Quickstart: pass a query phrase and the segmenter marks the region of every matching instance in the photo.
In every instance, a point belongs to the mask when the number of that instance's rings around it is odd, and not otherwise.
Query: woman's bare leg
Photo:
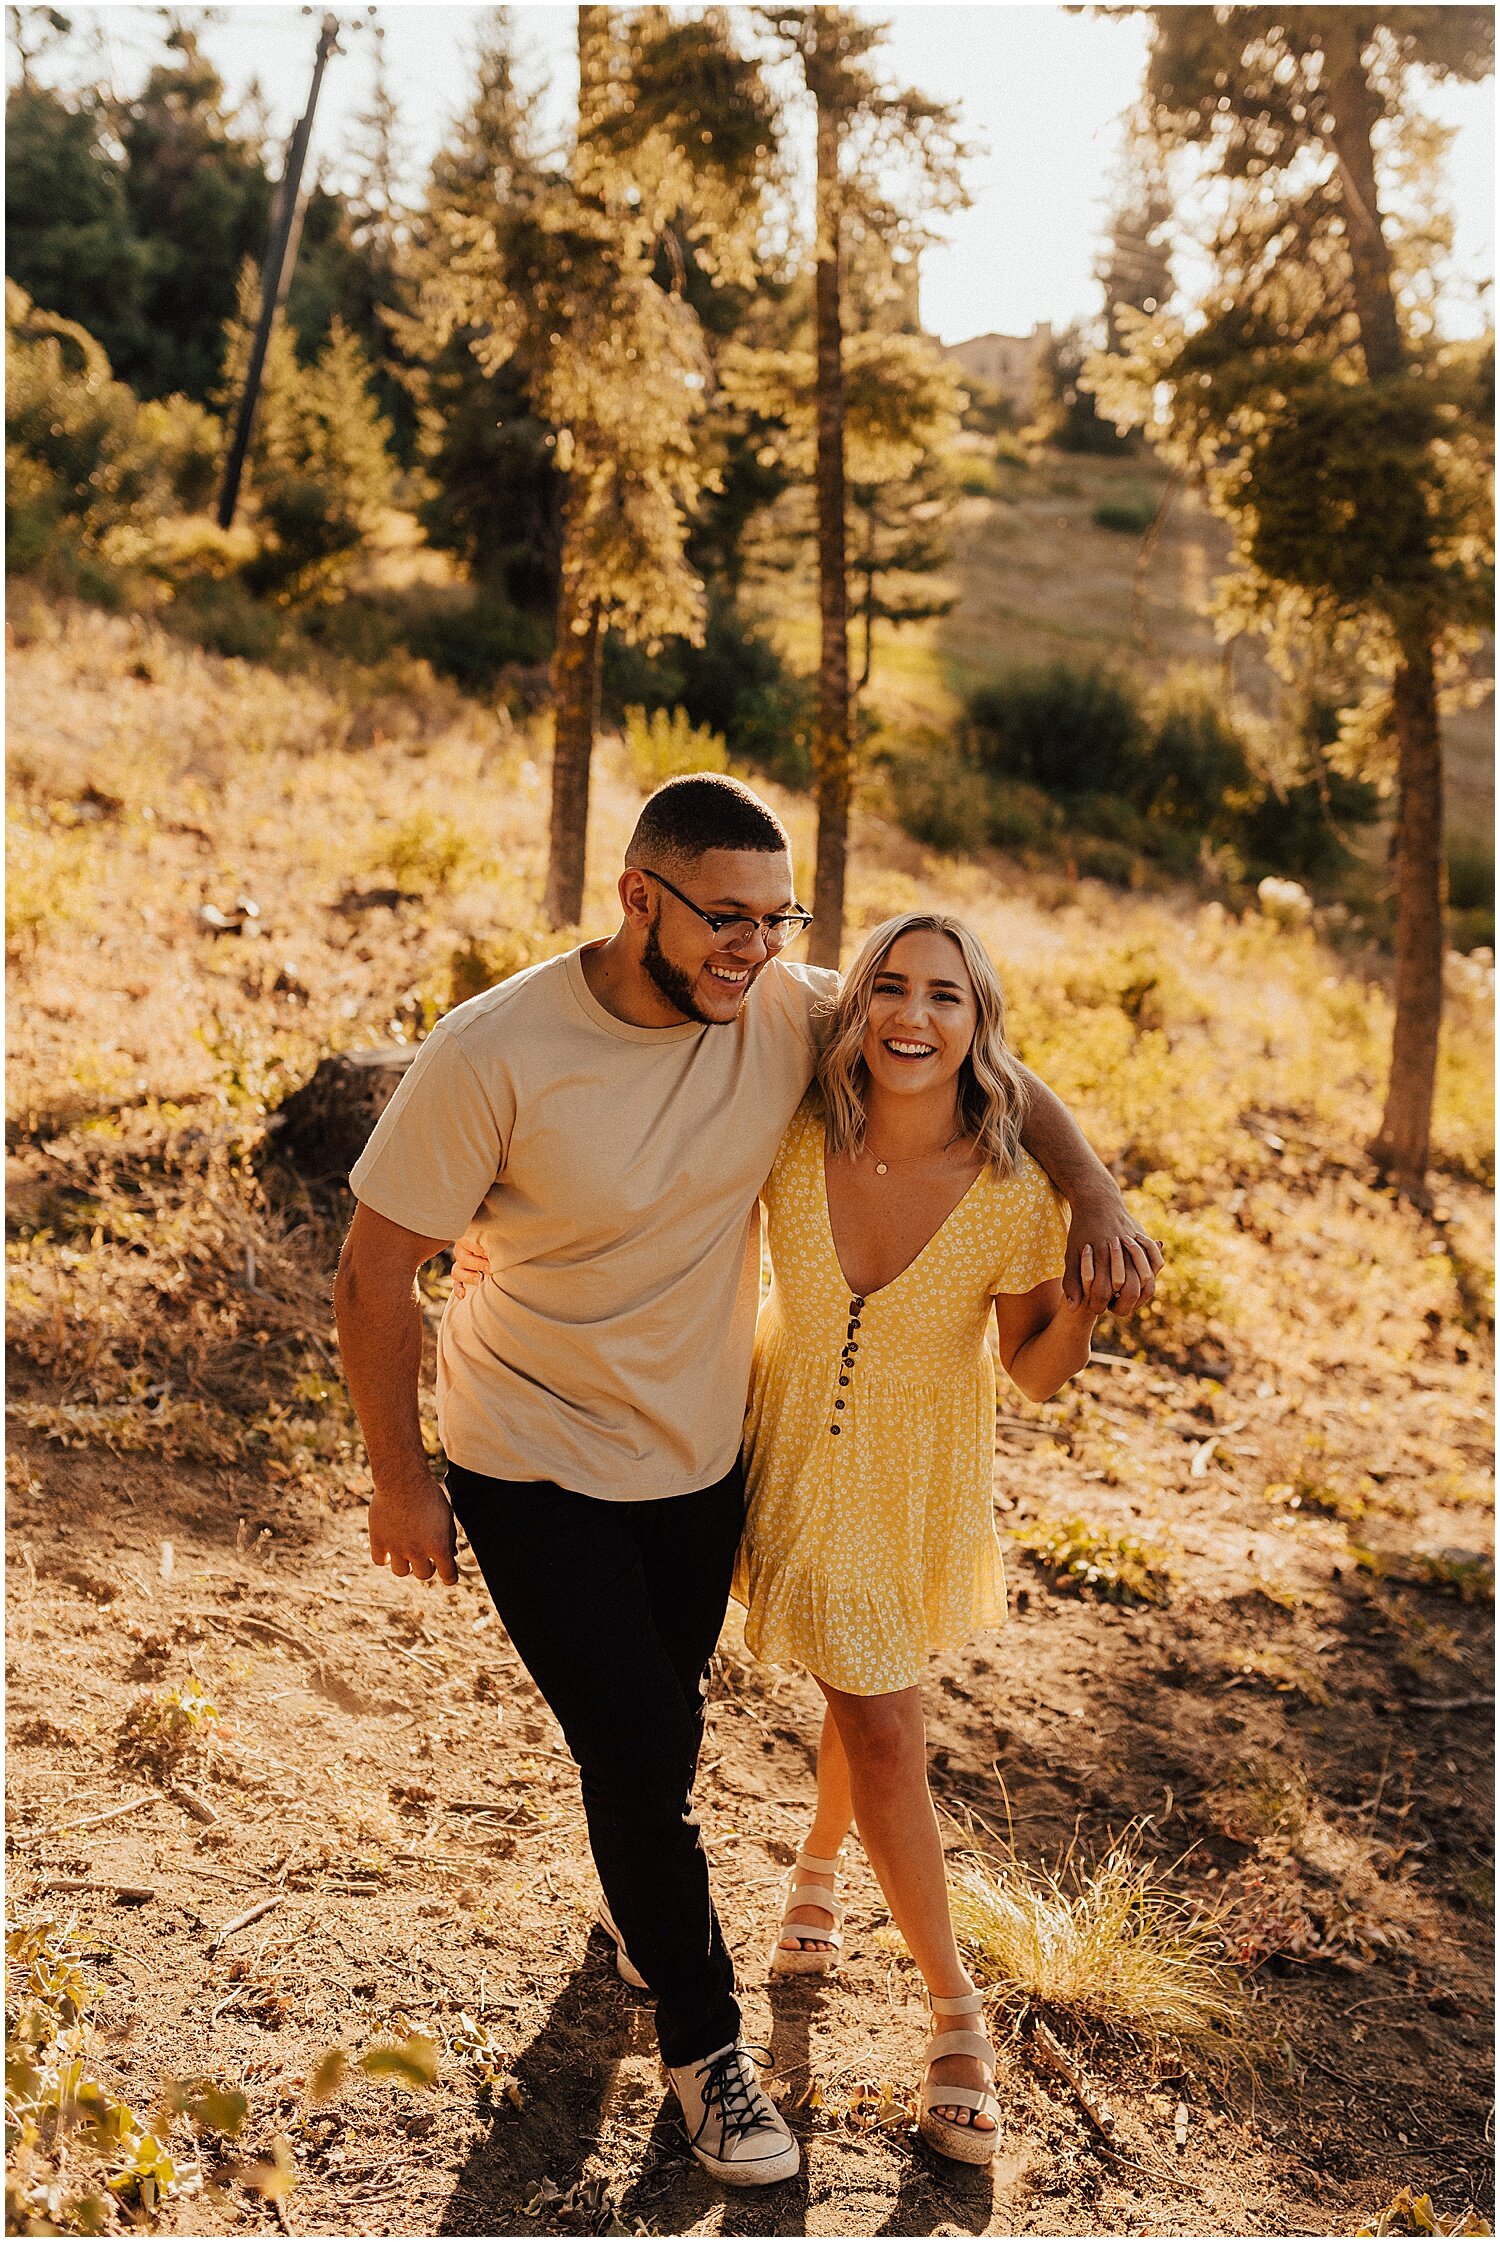
[[[945,1999],[973,1991],[972,1980],[960,1956],[952,1926],[941,1838],[928,1784],[925,1728],[920,1693],[916,1687],[875,1697],[853,1697],[820,1681],[845,1752],[855,1821],[893,1917],[932,1995]],[[932,2075],[940,2083],[981,2087],[987,2083],[981,2062],[971,2056],[940,2057]],[[972,2122],[981,2130],[993,2130],[993,2122],[966,2107],[953,2104],[940,2112],[958,2123]]]
[[[802,1850],[815,1857],[834,1859],[847,1836],[853,1819],[847,1759],[831,1711],[825,1710],[819,1749],[817,1775],[817,1803],[814,1822]],[[810,1934],[787,1933],[779,1941],[786,1950],[829,1951],[829,1940]],[[799,1868],[795,1879],[801,1884],[833,1890],[834,1877],[821,1872]],[[822,1914],[813,1901],[800,1903],[798,1913]],[[833,1929],[833,1916],[828,1914],[828,1929]]]

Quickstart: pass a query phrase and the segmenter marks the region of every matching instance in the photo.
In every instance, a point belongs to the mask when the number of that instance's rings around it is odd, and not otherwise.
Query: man
[[[350,1177],[358,1202],[334,1293],[343,1361],[371,1460],[370,1554],[398,1575],[454,1582],[456,1512],[509,1634],[578,1760],[589,1833],[622,1969],[654,1992],[659,2044],[697,2156],[721,2180],[751,2186],[792,2176],[800,2153],[742,2046],[732,1967],[715,1915],[692,1800],[708,1666],[723,1620],[744,1502],[738,1457],[759,1289],[758,1190],[815,1069],[814,1012],[837,976],[780,958],[808,921],[795,902],[787,835],[767,807],[736,780],[700,775],[668,782],[643,807],[619,885],[623,919],[615,935],[535,967],[449,1013],[424,1044]],[[1024,1141],[1071,1203],[1070,1282],[1085,1243],[1118,1314],[1149,1298],[1159,1259],[1060,1102],[1037,1082]],[[422,1330],[415,1271],[473,1224],[485,1241],[493,1278],[445,1316],[439,1342],[439,1414],[449,1469],[445,1493],[428,1471],[416,1405]]]

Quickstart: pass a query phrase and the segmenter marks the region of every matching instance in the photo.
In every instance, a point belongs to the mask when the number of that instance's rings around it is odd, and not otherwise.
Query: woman
[[[1047,1399],[1088,1359],[1094,1312],[1063,1302],[1064,1221],[1048,1180],[1020,1146],[1024,1081],[1004,1040],[1004,999],[986,951],[963,922],[940,914],[906,914],[872,932],[837,998],[814,1090],[790,1125],[764,1192],[774,1282],[761,1314],[746,1426],[747,1515],[735,1591],[746,1607],[746,1643],[764,1661],[807,1667],[826,1697],[815,1818],[792,1881],[773,1971],[821,1972],[833,1967],[841,1940],[835,1882],[839,1852],[853,1822],[929,1994],[933,2018],[921,2094],[920,2131],[942,2153],[975,2164],[993,2157],[998,2109],[982,2001],[961,1961],[950,1918],[941,1841],[928,1785],[919,1675],[932,1650],[957,1647],[1005,1617],[1004,1577],[992,1509],[995,1384],[985,1338],[992,1311],[1004,1367],[1030,1399]],[[455,1281],[484,1274],[484,1261],[465,1243]]]

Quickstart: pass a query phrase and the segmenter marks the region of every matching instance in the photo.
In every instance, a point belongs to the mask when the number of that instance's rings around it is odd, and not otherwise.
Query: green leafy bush
[[[693,723],[721,734],[731,755],[748,761],[788,787],[805,788],[812,780],[813,689],[811,681],[790,669],[775,648],[730,599],[720,596],[711,599],[702,644],[672,641],[656,656],[611,637],[606,639],[603,668],[603,697],[607,707],[683,708]]]
[[[552,634],[546,621],[517,607],[498,586],[485,583],[467,587],[422,587],[404,595],[388,609],[390,626],[414,655],[429,662],[434,670],[473,692],[492,688],[503,670],[511,666],[536,667],[547,661]]]
[[[1266,786],[1242,812],[1237,822],[1236,842],[1253,870],[1265,868],[1305,878],[1330,877],[1351,863],[1351,853],[1344,836],[1348,829],[1371,822],[1380,809],[1378,790],[1366,781],[1350,777],[1329,767],[1282,788]]]
[[[724,738],[703,726],[695,726],[684,708],[656,709],[649,715],[639,706],[626,710],[624,744],[633,777],[643,792],[650,792],[670,778],[684,774],[727,771],[728,758]]]
[[[1146,706],[1146,730],[1130,795],[1134,804],[1158,821],[1227,833],[1255,790],[1243,741],[1225,707],[1218,681],[1199,669],[1175,674],[1152,694]]]
[[[1132,1533],[1119,1533],[1078,1516],[1048,1517],[1011,1527],[1012,1537],[1050,1575],[1058,1587],[1120,1603],[1164,1604],[1169,1598],[1174,1574],[1166,1553],[1160,1546]]]
[[[991,776],[1030,783],[1059,798],[1095,793],[1129,794],[1145,740],[1146,726],[1139,693],[1129,678],[1096,665],[1082,667],[1059,661],[1048,665],[1020,667],[975,690],[968,699],[968,736],[977,763]]]
[[[988,792],[989,837],[996,846],[1019,852],[1045,847],[1063,822],[1057,806],[1041,789],[1022,782],[995,780],[990,782]]]
[[[571,946],[568,934],[538,934],[517,928],[504,929],[490,939],[469,938],[454,950],[449,963],[443,1011],[447,1011]]]
[[[180,395],[142,405],[126,385],[114,379],[105,352],[84,327],[36,308],[22,290],[7,281],[6,435],[8,564],[19,569],[39,564],[61,532],[70,532],[93,549],[107,553],[125,531],[144,536],[166,515],[202,505],[213,485],[220,437],[218,422],[201,407]]]
[[[1144,490],[1131,490],[1100,502],[1093,508],[1092,519],[1096,526],[1125,534],[1142,535],[1150,528],[1156,516],[1158,503],[1153,494]]]
[[[963,494],[969,496],[992,497],[999,494],[1000,479],[995,462],[980,453],[964,453],[957,462],[958,487]]]
[[[1072,857],[1080,876],[1094,878],[1117,887],[1128,888],[1137,883],[1139,859],[1134,851],[1125,843],[1085,835],[1073,845]]]
[[[915,838],[943,852],[973,852],[991,839],[991,792],[984,775],[939,734],[914,734],[887,747],[881,755],[897,820]]]
[[[389,872],[401,888],[424,894],[444,892],[476,864],[476,851],[470,836],[448,819],[421,808],[399,823],[378,854],[375,868]]]
[[[274,656],[287,625],[283,612],[256,598],[238,578],[199,577],[184,587],[169,609],[171,629],[209,651],[226,657],[265,662]]]
[[[1450,946],[1466,952],[1482,947],[1495,949],[1495,864],[1493,851],[1460,841],[1450,842],[1447,861]]]

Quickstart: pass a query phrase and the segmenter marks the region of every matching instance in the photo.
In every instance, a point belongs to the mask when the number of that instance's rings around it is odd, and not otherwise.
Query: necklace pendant
[[[887,1163],[878,1160],[875,1164],[875,1172],[879,1175],[883,1175],[887,1173]]]

